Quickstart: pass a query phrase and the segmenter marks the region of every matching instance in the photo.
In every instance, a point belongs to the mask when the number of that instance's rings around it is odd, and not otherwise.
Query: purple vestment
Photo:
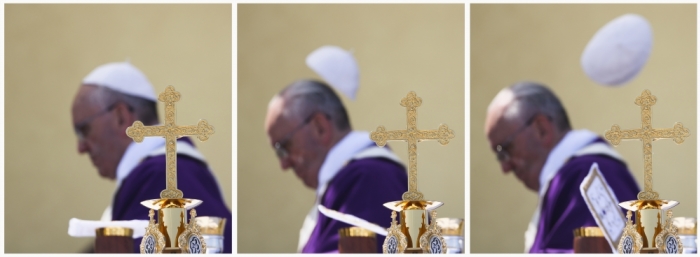
[[[529,253],[573,253],[574,229],[584,226],[598,226],[581,194],[580,187],[584,179],[588,174],[593,163],[597,163],[600,171],[620,202],[637,199],[637,194],[640,190],[634,178],[628,169],[625,163],[606,155],[598,154],[575,156],[567,161],[551,181],[542,202],[538,229],[535,240]],[[592,142],[605,142],[601,137]]]
[[[135,219],[148,220],[149,209],[140,203],[145,200],[160,199],[160,193],[166,186],[166,174],[165,169],[166,159],[165,154],[146,158],[124,179],[113,201],[112,210],[112,220],[131,220]],[[232,216],[223,199],[215,178],[205,163],[186,155],[177,154],[177,188],[182,191],[185,198],[203,200],[202,204],[196,207],[197,216],[213,216],[226,218],[226,227],[224,233],[224,253],[232,253],[232,235],[231,224],[233,223]],[[134,240],[134,252],[139,254],[140,250],[141,237]],[[193,145],[189,138],[182,138],[177,141],[184,141]],[[188,223],[190,217],[188,213]]]
[[[382,158],[367,158],[351,161],[339,171],[335,177],[329,183],[320,203],[327,208],[358,217],[388,229],[391,223],[391,210],[383,206],[383,203],[401,200],[402,194],[407,191],[407,174],[403,166],[392,161]],[[302,252],[307,253],[325,253],[338,251],[339,229],[350,226],[349,224],[329,218],[319,212],[316,225]],[[381,253],[384,236],[377,235],[377,253]]]

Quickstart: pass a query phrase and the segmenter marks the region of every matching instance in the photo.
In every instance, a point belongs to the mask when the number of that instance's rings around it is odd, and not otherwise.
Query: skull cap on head
[[[352,100],[355,100],[356,93],[359,87],[359,71],[357,63],[352,53],[336,46],[326,45],[315,50],[306,57],[306,64],[326,81],[331,86]]]
[[[144,74],[137,68],[128,62],[115,62],[101,65],[96,68],[82,80],[82,84],[87,84],[106,87],[121,93],[147,99],[153,101],[157,101],[157,97],[153,88],[153,87]]]

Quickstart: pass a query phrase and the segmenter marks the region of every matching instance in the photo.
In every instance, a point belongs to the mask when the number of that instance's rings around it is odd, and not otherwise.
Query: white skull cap
[[[637,75],[647,62],[652,46],[652,29],[648,21],[640,15],[632,14],[625,14],[614,19],[597,31],[584,50],[581,59],[581,64],[584,71],[592,80],[605,86],[620,86],[628,82]]]
[[[359,87],[359,71],[357,63],[352,53],[336,46],[326,45],[315,50],[307,56],[306,61],[307,66],[309,67],[322,77],[328,84],[344,94],[352,100],[355,100],[356,93]]]
[[[154,101],[157,101],[157,97],[151,84],[143,73],[139,69],[127,62],[115,62],[101,65],[95,69],[83,79],[82,84],[88,84],[92,85],[103,86],[122,93]]]

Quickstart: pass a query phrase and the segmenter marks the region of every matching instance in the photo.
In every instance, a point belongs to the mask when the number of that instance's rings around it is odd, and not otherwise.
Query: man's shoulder
[[[150,156],[146,158],[135,167],[129,176],[135,175],[140,177],[145,176],[156,174],[165,174],[166,160],[166,155],[157,155],[155,156]],[[176,156],[178,171],[178,175],[186,173],[190,173],[190,171],[195,171],[199,169],[208,169],[205,163],[201,161],[186,155],[178,154]]]
[[[333,195],[339,194],[340,191],[346,193],[359,187],[364,188],[365,191],[377,192],[382,191],[393,191],[400,192],[399,197],[402,192],[406,191],[406,183],[408,179],[405,169],[400,165],[392,161],[381,158],[366,158],[359,160],[355,160],[349,163],[341,169],[335,177],[329,182],[327,193],[329,192]]]
[[[595,162],[598,166],[599,172],[604,176],[609,183],[636,185],[636,183],[626,164],[622,161],[613,157],[601,154],[588,154],[571,158],[561,169],[561,171],[557,174],[555,179],[561,183],[567,183],[578,188],[578,186],[589,173],[591,168]]]
[[[400,164],[386,158],[380,157],[372,157],[368,158],[356,159],[348,162],[337,175],[365,176],[392,176],[406,174],[405,168]]]
[[[598,163],[599,167],[604,166],[608,167],[613,167],[617,169],[622,169],[627,170],[627,167],[625,163],[618,159],[604,154],[587,154],[573,157],[568,161],[564,165],[561,169],[564,170],[577,170],[583,172],[588,173],[593,163]]]
[[[145,158],[137,167],[138,168],[142,166],[146,167],[157,166],[161,166],[166,164],[166,155],[156,155],[154,156],[150,156]],[[185,154],[176,154],[176,158],[178,166],[181,164],[194,164],[205,165],[205,163],[197,159]]]
[[[326,207],[352,214],[361,217],[370,213],[376,213],[376,210],[381,210],[381,217],[386,217],[390,215],[389,210],[382,207],[384,203],[401,199],[401,194],[407,190],[407,183],[408,179],[407,174],[403,166],[389,159],[383,158],[368,157],[360,159],[353,160],[346,164],[329,183],[324,195],[321,203]],[[372,220],[378,220],[375,216]],[[373,206],[371,209],[366,206]]]

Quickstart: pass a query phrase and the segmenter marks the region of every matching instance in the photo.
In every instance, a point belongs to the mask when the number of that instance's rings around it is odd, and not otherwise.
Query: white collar
[[[550,152],[544,165],[539,177],[540,184],[539,193],[540,197],[546,193],[547,186],[560,169],[566,162],[571,157],[579,150],[599,137],[598,135],[588,130],[576,130],[574,131],[569,131],[564,137]]]
[[[121,184],[121,183],[143,159],[149,155],[153,151],[161,147],[165,147],[165,138],[159,137],[145,137],[141,143],[131,142],[127,148],[118,165],[116,173],[117,191]]]
[[[319,199],[325,191],[328,182],[334,178],[335,176],[348,161],[351,160],[354,155],[374,143],[370,138],[369,133],[364,131],[352,131],[331,148],[326,157],[319,171],[318,178],[318,185],[316,192]]]

